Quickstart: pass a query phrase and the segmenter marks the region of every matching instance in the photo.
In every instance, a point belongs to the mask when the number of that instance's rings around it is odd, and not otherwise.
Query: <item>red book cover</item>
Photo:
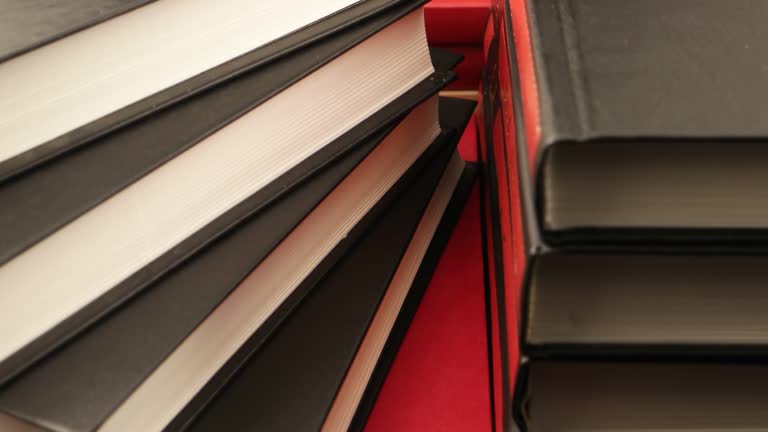
[[[494,398],[494,426],[497,431],[509,430],[512,423],[511,402],[516,383],[516,373],[520,360],[519,343],[521,294],[527,260],[523,205],[521,196],[519,161],[516,149],[521,131],[517,127],[516,117],[523,113],[516,112],[512,102],[513,84],[510,79],[509,40],[504,18],[504,1],[493,0],[492,13],[485,32],[483,49],[486,57],[486,74],[482,89],[482,116],[484,124],[482,129],[481,156],[485,170],[483,177],[486,188],[484,211],[485,233],[490,306],[492,383]]]

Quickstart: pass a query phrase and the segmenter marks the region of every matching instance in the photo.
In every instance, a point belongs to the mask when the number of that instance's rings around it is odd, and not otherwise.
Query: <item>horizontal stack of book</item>
[[[490,237],[496,241],[491,251],[495,386],[497,430],[558,431],[768,431],[768,68],[768,3],[742,0],[726,2],[674,1],[615,2],[595,0],[494,1],[494,17],[488,29],[484,103]]]
[[[81,0],[61,3],[13,1],[2,6],[0,33],[0,265],[0,430],[146,431],[159,430],[361,430],[389,366],[469,192],[475,169],[460,159],[454,148],[474,109],[474,102],[436,96],[452,79],[459,56],[427,46],[421,0],[245,1],[141,1]]]

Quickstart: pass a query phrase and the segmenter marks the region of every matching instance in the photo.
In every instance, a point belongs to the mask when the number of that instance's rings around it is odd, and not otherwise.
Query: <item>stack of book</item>
[[[486,219],[495,243],[490,251],[493,314],[495,415],[497,430],[520,429],[530,431],[745,431],[768,430],[768,69],[768,3],[738,0],[725,2],[674,1],[615,2],[595,0],[495,1],[492,22],[488,29],[484,103],[489,212]]]
[[[138,1],[83,0],[61,3],[13,1],[0,6],[0,294],[0,430],[146,431],[161,430],[356,430],[362,428],[389,366],[471,187],[475,167],[462,161],[454,148],[474,109],[474,102],[436,96],[453,78],[459,56],[427,46],[421,0],[245,1]]]

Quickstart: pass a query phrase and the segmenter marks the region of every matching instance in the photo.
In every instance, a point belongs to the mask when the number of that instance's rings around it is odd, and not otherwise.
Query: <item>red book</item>
[[[486,249],[490,307],[489,311],[491,342],[491,361],[494,427],[498,431],[509,430],[512,424],[511,401],[516,382],[516,374],[520,359],[519,344],[520,301],[524,274],[527,261],[521,197],[518,154],[515,149],[518,141],[516,119],[517,113],[512,103],[512,83],[510,77],[507,30],[504,17],[504,1],[493,0],[491,17],[485,30],[483,48],[486,60],[487,79],[483,82],[480,119],[482,118],[480,156],[484,167],[483,180],[485,184],[484,205],[484,234]]]

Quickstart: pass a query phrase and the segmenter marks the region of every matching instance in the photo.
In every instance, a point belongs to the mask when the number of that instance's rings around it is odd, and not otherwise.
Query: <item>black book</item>
[[[670,237],[657,237],[658,231],[636,231],[638,243],[619,234],[610,245],[600,240],[602,228],[589,231],[589,242],[561,242],[539,226],[537,212],[543,205],[533,192],[534,186],[545,187],[542,177],[529,177],[525,127],[515,129],[515,142],[504,141],[504,133],[493,135],[494,114],[520,125],[527,124],[521,99],[513,99],[514,111],[501,93],[512,87],[512,95],[524,94],[525,44],[513,44],[507,53],[498,39],[493,42],[486,79],[486,129],[492,226],[496,238],[511,236],[510,242],[495,241],[494,259],[497,285],[494,289],[502,305],[505,296],[517,297],[522,290],[522,319],[507,323],[504,315],[516,312],[500,310],[504,344],[521,344],[524,354],[534,358],[545,357],[652,355],[674,357],[702,354],[731,357],[746,355],[765,356],[768,352],[768,340],[759,336],[767,324],[759,309],[764,303],[758,290],[766,281],[764,249],[757,241],[751,245],[739,236],[729,237],[733,242],[726,241],[710,229],[700,231],[699,242],[685,234],[683,244]],[[565,2],[544,2],[552,8],[529,5],[529,23],[534,29],[543,15],[573,13],[584,19],[583,10],[591,10],[590,1],[571,7]],[[604,27],[572,29],[564,25],[568,38],[589,32],[589,43],[601,44],[591,35]],[[503,25],[511,35],[511,16],[501,10],[496,16],[497,35]],[[639,146],[622,153],[642,160],[640,153],[653,156],[658,153]],[[714,4],[690,12],[708,23]],[[590,142],[561,142],[554,140],[546,148],[561,146],[576,149]],[[638,28],[628,25],[621,28],[628,38],[637,37]],[[597,174],[590,164],[580,168],[584,178]],[[680,5],[676,5],[658,16],[678,16]],[[682,42],[675,39],[659,45],[663,51]],[[616,182],[611,183],[617,192],[635,195]],[[662,61],[653,74],[662,74],[669,64]],[[635,116],[623,119],[627,123],[645,121]],[[605,9],[622,19],[630,19],[611,8]],[[518,261],[517,267],[503,265],[510,258]],[[537,42],[531,46],[535,55],[542,49]],[[541,156],[554,150],[540,150],[537,160],[542,164]],[[534,56],[534,65],[544,64],[542,58]],[[597,190],[582,184],[583,193]],[[596,20],[609,19],[601,13],[594,16]],[[620,203],[604,194],[605,202]],[[613,149],[622,148],[622,143],[613,142]],[[505,77],[505,66],[513,73]],[[609,109],[600,103],[595,109]],[[515,367],[502,360],[503,367]],[[713,169],[710,174],[719,175],[719,170]],[[685,166],[699,166],[697,161]],[[615,55],[625,56],[625,50]]]
[[[341,160],[251,218],[134,298],[8,384],[0,393],[0,404],[6,413],[43,426],[59,425],[70,430],[93,430],[100,427],[110,430],[110,424],[100,426],[127,397],[141,401],[141,396],[130,395],[170,355],[175,357],[174,349],[199,325],[219,316],[205,317],[220,304],[225,308],[249,303],[226,298],[255,292],[262,301],[248,306],[248,320],[237,319],[238,324],[261,317],[261,321],[251,323],[256,340],[265,338],[306,292],[307,280],[322,276],[366,228],[397,196],[442,146],[429,144],[438,131],[436,95],[376,138],[356,148]],[[187,377],[189,382],[203,384],[210,378],[201,367],[201,377]],[[226,333],[215,340],[227,340],[231,335]],[[236,316],[236,312],[224,314],[225,319]],[[198,352],[194,359],[207,359]]]
[[[756,190],[765,172],[757,167],[764,151],[760,148],[761,124],[754,119],[765,99],[756,68],[765,56],[764,27],[757,24],[763,5],[746,2],[730,4],[679,2],[672,5],[655,1],[628,7],[595,1],[577,2],[552,0],[519,2],[514,9],[502,1],[493,13],[494,32],[484,79],[484,102],[487,163],[495,286],[491,292],[496,304],[500,373],[493,385],[500,385],[503,399],[498,417],[507,425],[512,407],[523,411],[521,399],[512,400],[510,384],[521,351],[523,360],[594,358],[626,359],[639,357],[674,360],[698,356],[733,359],[746,355],[764,358],[768,351],[761,335],[766,320],[750,307],[764,305],[757,288],[765,285],[764,226],[745,215],[759,215],[764,209]],[[704,85],[701,79],[704,70],[724,79],[716,90]],[[745,102],[738,110],[722,108],[729,91]],[[748,44],[756,56],[727,61]],[[520,310],[505,310],[504,304],[516,304],[519,297]],[[722,21],[723,16],[741,17]]]
[[[28,168],[211,86],[271,61],[400,4],[412,2],[408,0],[335,0],[319,3],[313,1],[254,3],[243,0],[227,0],[212,5],[204,2],[83,0],[61,2],[13,0],[0,7],[0,70],[0,81],[6,85],[0,111],[7,114],[0,128],[0,181]]]
[[[519,116],[518,162],[531,218],[527,221],[529,232],[537,231],[547,244],[577,247],[589,244],[617,244],[658,242],[708,244],[738,243],[757,244],[768,239],[768,204],[762,187],[768,180],[764,166],[768,158],[766,114],[768,110],[768,80],[763,69],[768,57],[768,30],[763,24],[768,4],[746,0],[732,2],[652,1],[628,5],[599,1],[544,0],[524,2],[505,19],[511,52],[513,81],[518,81],[520,91],[510,95],[523,115]]]
[[[518,397],[524,400],[515,414],[525,432],[584,430],[638,431],[643,430],[676,431],[755,431],[768,429],[768,367],[764,364],[702,362],[698,363],[608,362],[592,361],[568,362],[542,361],[529,362],[524,367],[519,378]]]
[[[194,145],[304,77],[417,7],[419,2],[406,2],[332,35],[309,43],[300,50],[293,51],[197,94],[187,97],[167,108],[93,140],[87,145],[66,153],[19,176],[0,184],[0,202],[5,203],[1,223],[15,228],[0,230],[0,263],[5,262],[62,226],[76,218],[175,156]]]
[[[474,104],[466,101],[441,99],[441,123],[444,128],[456,128],[450,144],[438,161],[433,161],[414,183],[359,241],[313,289],[297,308],[253,356],[246,362],[187,429],[195,431],[234,428],[245,430],[320,430],[345,380],[345,376],[357,356],[372,322],[385,297],[392,297],[398,284],[411,284],[395,274],[408,266],[424,267],[415,278],[401,311],[409,310],[419,301],[420,293],[429,280],[434,256],[439,256],[444,237],[448,236],[454,216],[463,204],[464,186],[457,186],[463,165],[456,155],[448,162]],[[364,388],[367,382],[378,383],[377,375],[385,375],[390,358],[383,357],[375,376],[362,380],[359,384]],[[422,258],[417,252],[419,241],[425,249],[427,243],[433,243]],[[367,410],[367,405],[347,396],[346,403],[352,401]],[[407,313],[403,313],[403,322],[395,326],[407,328]],[[389,350],[396,349],[398,338],[393,336]],[[447,203],[455,187],[459,187],[452,202]],[[366,396],[372,400],[377,392],[372,388]],[[445,209],[445,221],[436,228]]]
[[[382,126],[402,114],[452,79],[452,72],[433,71],[426,44],[422,12],[419,8],[389,25],[292,86],[180,154],[1,266],[0,284],[7,287],[0,317],[13,323],[25,322],[25,326],[0,326],[14,331],[3,335],[0,356],[0,377],[7,378],[142,288],[232,226]],[[338,94],[326,84],[339,81],[348,72],[352,90]],[[371,46],[390,45],[392,57],[372,52]],[[312,99],[296,99],[298,94],[313,94]],[[401,57],[403,48],[413,54]],[[287,117],[283,108],[295,110]],[[361,57],[373,57],[362,63]],[[37,271],[44,264],[46,272]]]

